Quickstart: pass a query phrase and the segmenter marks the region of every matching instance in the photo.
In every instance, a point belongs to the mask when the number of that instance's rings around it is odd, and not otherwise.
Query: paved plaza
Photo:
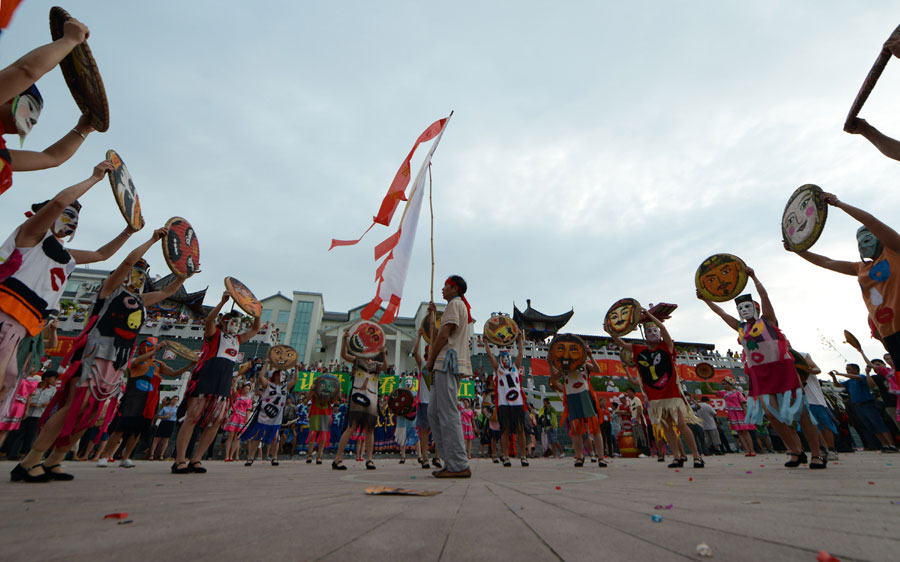
[[[716,561],[814,561],[821,549],[841,560],[897,560],[900,553],[900,456],[867,452],[843,455],[825,471],[783,468],[783,455],[711,457],[705,470],[686,467],[676,472],[653,459],[615,459],[606,470],[589,463],[577,470],[570,459],[534,459],[529,468],[506,468],[478,458],[472,461],[473,478],[465,480],[437,480],[411,460],[401,466],[396,459],[376,459],[378,470],[368,471],[351,459],[344,473],[298,461],[282,461],[280,465],[207,462],[207,475],[170,475],[168,463],[138,461],[136,469],[98,468],[88,463],[66,463],[65,468],[77,477],[72,483],[16,484],[3,481],[1,497],[4,560],[401,560],[701,560],[696,546],[708,544]],[[366,496],[365,487],[376,484],[442,492],[432,497]],[[125,525],[104,515],[127,512]],[[7,472],[14,463],[0,463]]]

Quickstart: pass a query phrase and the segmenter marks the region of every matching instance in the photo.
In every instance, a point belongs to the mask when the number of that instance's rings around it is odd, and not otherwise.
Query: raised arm
[[[518,353],[516,361],[516,365],[517,369],[521,370],[524,362],[524,330],[520,329],[517,337]]]
[[[90,35],[88,28],[78,20],[72,18],[64,23],[62,37],[53,42],[34,49],[7,67],[0,71],[0,99],[5,100],[11,99],[28,88],[44,75],[56,66],[78,45],[84,42]]]
[[[900,252],[900,234],[884,223],[866,211],[855,207],[841,201],[834,195],[826,192],[823,196],[825,202],[842,210],[861,223],[886,247],[896,252]]]
[[[858,134],[864,137],[884,155],[895,160],[900,160],[900,142],[882,133],[864,119],[855,118],[846,132],[853,134]]]
[[[498,368],[498,362],[490,348],[490,344],[485,337],[483,341],[485,348],[485,352],[488,358],[493,372],[496,373]]]
[[[721,307],[702,296],[698,290],[696,293],[697,298],[704,302],[712,311],[722,318],[725,323],[735,331],[739,330],[740,326],[738,319],[725,312]]]
[[[809,354],[805,354],[805,358],[809,367],[809,371],[808,372],[810,376],[816,375],[822,373],[821,369],[815,362]]]
[[[67,161],[81,146],[88,136],[94,129],[90,124],[90,117],[86,112],[79,119],[74,128],[67,132],[56,142],[42,151],[36,151],[9,149],[12,159],[12,170],[17,171],[30,171],[41,170],[56,167]]]
[[[247,331],[243,333],[238,336],[239,342],[242,344],[247,342],[257,335],[260,329],[261,325],[261,316],[256,316],[252,325]]]
[[[356,358],[350,354],[348,348],[348,344],[350,333],[345,331],[342,338],[341,349],[341,358],[351,364],[355,364]]]
[[[219,303],[213,308],[207,316],[204,322],[204,337],[209,338],[214,335],[216,328],[216,320],[222,308],[231,296],[230,292],[226,290],[223,293]]]
[[[857,276],[856,268],[853,262],[836,260],[806,250],[795,252],[798,256],[815,265],[839,273],[853,276]]]
[[[778,326],[777,318],[775,314],[773,306],[765,288],[763,286],[756,275],[754,268],[747,267],[748,276],[753,280],[760,299],[761,312],[774,326]]]
[[[648,310],[642,308],[642,313],[654,323],[659,328],[665,348],[673,352],[675,348],[673,339],[667,329],[664,325],[663,322],[658,319]]]
[[[185,281],[186,279],[176,276],[175,280],[165,287],[159,290],[144,294],[143,299],[145,306],[151,306],[168,298],[175,294]]]
[[[604,322],[604,328],[605,330],[616,344],[618,346],[623,349],[627,349],[629,352],[633,353],[633,348],[632,344],[626,342],[616,335],[612,333],[610,327]]]
[[[558,392],[565,392],[565,387],[560,383],[561,374],[552,364],[548,362],[550,370],[550,375],[548,383],[551,388]]]
[[[586,346],[586,361],[585,365],[586,369],[590,372],[600,372],[600,368],[593,356],[592,349],[588,346]]]
[[[101,287],[99,294],[99,298],[106,298],[126,280],[131,270],[138,261],[152,245],[165,236],[167,232],[167,228],[161,228],[154,231],[148,240],[131,251],[125,259],[106,279]],[[149,303],[145,301],[145,305],[155,304],[155,302]]]

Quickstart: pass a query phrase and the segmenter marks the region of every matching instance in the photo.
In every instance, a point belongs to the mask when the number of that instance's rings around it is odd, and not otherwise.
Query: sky
[[[796,349],[809,352],[826,371],[860,358],[843,340],[844,328],[857,334],[871,357],[884,352],[869,335],[857,280],[818,268],[782,249],[780,217],[790,194],[801,184],[814,183],[900,229],[900,163],[885,158],[864,139],[841,131],[847,111],[883,42],[900,21],[900,8],[882,3],[830,1],[580,2],[285,2],[79,3],[66,8],[92,29],[89,42],[104,80],[112,118],[109,132],[92,134],[74,157],[57,169],[16,174],[13,188],[0,198],[0,225],[12,232],[28,206],[88,177],[110,147],[120,154],[134,178],[148,226],[101,268],[111,269],[155,228],[177,214],[192,222],[201,244],[201,273],[186,282],[189,292],[210,287],[206,304],[217,302],[225,275],[243,280],[259,298],[294,291],[322,292],[327,310],[344,311],[365,304],[375,295],[373,247],[395,230],[378,226],[357,246],[327,251],[331,238],[354,239],[367,228],[405,155],[426,125],[455,111],[433,160],[435,292],[451,272],[465,276],[478,332],[491,313],[531,305],[548,315],[576,310],[565,330],[598,335],[606,310],[621,297],[680,305],[667,325],[676,340],[713,343],[723,351],[738,348],[734,333],[695,298],[694,270],[709,255],[725,251],[744,258],[768,289],[781,327]],[[75,125],[79,113],[57,68],[38,81],[46,106],[24,148],[40,151]],[[0,64],[5,65],[49,40],[48,11],[55,2],[25,0],[0,38]],[[105,180],[84,197],[79,229],[70,247],[96,249],[125,227]],[[887,134],[900,135],[900,62],[892,60],[860,115]],[[407,317],[430,295],[429,219],[425,205],[400,312]],[[858,260],[854,220],[832,207],[823,234],[812,250],[837,259]],[[159,246],[147,253],[153,274],[167,273]],[[413,160],[414,173],[427,149],[422,148]]]

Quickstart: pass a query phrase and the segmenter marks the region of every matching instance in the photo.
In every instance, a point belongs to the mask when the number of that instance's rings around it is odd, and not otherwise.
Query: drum
[[[702,262],[695,273],[695,286],[702,297],[714,302],[722,302],[734,299],[743,291],[747,283],[748,277],[745,263],[739,257],[729,254],[724,253],[711,256]]]
[[[106,132],[109,127],[109,113],[106,92],[96,62],[86,41],[75,47],[59,64],[66,83],[77,105],[82,113],[87,112],[90,117],[90,124],[97,132]],[[54,41],[59,40],[64,34],[64,23],[71,18],[67,11],[59,7],[52,7],[49,16],[51,36]]]
[[[395,388],[388,397],[388,407],[396,416],[406,416],[414,409],[414,397],[411,391],[405,388]]]
[[[624,366],[636,369],[637,365],[634,359],[633,352],[626,348],[622,348],[619,353],[620,360]]]
[[[713,366],[709,363],[705,362],[700,362],[695,367],[695,372],[696,376],[702,379],[707,380],[711,378],[715,375],[715,370]]]
[[[313,395],[319,400],[325,402],[333,402],[339,396],[341,389],[340,379],[330,374],[322,374],[315,379],[313,383],[312,390]]]
[[[512,318],[505,314],[501,313],[493,313],[485,323],[483,331],[484,338],[496,346],[511,346],[516,342],[519,332],[519,328]]]
[[[383,329],[379,324],[365,320],[361,320],[352,326],[349,331],[348,348],[349,353],[356,357],[363,358],[373,358],[379,355],[383,351],[385,344],[385,335]]]
[[[818,239],[824,227],[828,212],[828,207],[823,198],[823,191],[818,185],[806,184],[796,189],[788,200],[783,213],[781,226],[783,240],[790,250],[797,252],[809,249]]]
[[[443,311],[436,311],[434,318],[434,322],[430,323],[428,321],[429,316],[427,314],[423,321],[422,327],[423,329],[423,338],[426,343],[430,344],[433,338],[437,333],[440,327]]]
[[[605,316],[604,327],[610,334],[621,337],[635,330],[640,320],[641,312],[641,305],[636,299],[630,298],[624,298],[615,302],[610,308]]]
[[[267,361],[274,369],[283,370],[290,369],[297,365],[298,361],[298,354],[291,346],[280,344],[270,347],[267,353]]]
[[[193,228],[187,220],[181,217],[174,217],[169,219],[165,225],[168,231],[163,249],[164,257],[169,268],[175,275],[181,278],[187,278],[199,271],[199,243]]]
[[[170,350],[178,356],[192,362],[196,362],[200,359],[198,353],[184,345],[174,340],[166,340],[167,349]]]
[[[564,334],[555,336],[549,346],[547,359],[552,366],[559,371],[564,372],[574,372],[584,365],[587,358],[587,346],[581,338],[573,334]]]
[[[128,224],[135,231],[142,229],[144,222],[141,212],[141,205],[130,173],[119,155],[113,150],[108,150],[105,157],[115,167],[109,178],[113,193],[120,211]]]
[[[254,317],[259,317],[262,311],[262,306],[247,286],[238,280],[232,277],[226,277],[224,281],[225,287],[231,294],[235,304],[245,312]]]

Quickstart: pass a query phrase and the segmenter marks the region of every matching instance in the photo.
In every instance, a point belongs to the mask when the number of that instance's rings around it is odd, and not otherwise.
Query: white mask
[[[22,143],[37,121],[42,109],[42,104],[36,97],[31,94],[23,94],[16,97],[13,102],[12,109],[15,124]]]
[[[54,223],[53,230],[53,234],[60,234],[63,236],[69,236],[70,242],[78,226],[79,211],[73,206],[69,206],[59,216]]]
[[[225,332],[232,335],[237,335],[240,331],[242,320],[238,317],[233,317],[226,320],[224,324]]]
[[[661,332],[660,328],[655,324],[649,324],[644,327],[646,341],[650,343],[656,343],[662,341]]]
[[[740,318],[745,321],[753,321],[758,319],[758,314],[756,308],[755,303],[749,301],[745,301],[737,304],[737,308]]]

